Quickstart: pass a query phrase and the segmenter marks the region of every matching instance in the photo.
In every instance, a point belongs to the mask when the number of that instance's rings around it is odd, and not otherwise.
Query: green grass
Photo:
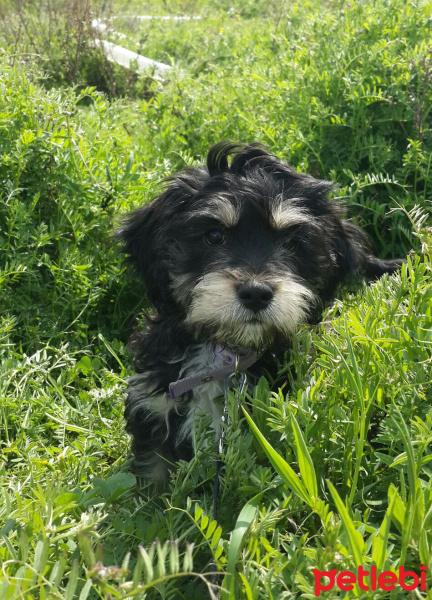
[[[228,591],[220,598],[315,598],[313,570],[353,570],[357,564],[395,570],[401,564],[416,571],[422,562],[432,571],[432,431],[431,354],[432,334],[431,233],[427,230],[432,184],[430,5],[399,0],[292,4],[253,2],[188,2],[185,12],[207,16],[202,21],[136,23],[124,18],[115,25],[142,54],[177,65],[170,81],[138,80],[133,96],[110,100],[84,85],[92,73],[79,72],[73,88],[54,88],[49,63],[29,61],[19,48],[2,52],[0,64],[0,598],[208,598],[211,571],[219,570],[218,582]],[[123,397],[132,362],[125,346],[137,313],[148,309],[144,290],[126,270],[110,238],[117,216],[153,198],[166,174],[203,160],[209,146],[222,138],[260,142],[299,169],[337,181],[335,193],[346,204],[350,215],[366,229],[381,256],[404,256],[412,247],[416,250],[401,274],[343,296],[329,311],[330,328],[300,330],[282,374],[287,383],[275,394],[263,378],[240,416],[232,395],[218,523],[211,521],[215,451],[205,424],[197,434],[202,450],[190,464],[181,463],[165,496],[149,496],[128,471],[129,440],[124,432]],[[179,2],[134,5],[140,14],[182,12]],[[406,598],[398,587],[393,593],[352,591],[359,598]],[[324,594],[328,599],[348,597],[336,589]]]

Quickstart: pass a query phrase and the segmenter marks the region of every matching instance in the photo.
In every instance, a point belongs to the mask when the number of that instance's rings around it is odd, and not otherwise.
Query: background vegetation
[[[107,3],[5,0],[0,4],[0,501],[0,598],[201,598],[209,594],[210,572],[219,571],[217,582],[227,590],[220,598],[315,598],[312,569],[354,570],[358,564],[386,569],[432,567],[431,397],[432,292],[428,219],[432,186],[430,113],[432,105],[431,5],[423,1],[381,0],[288,3],[281,0],[159,2]],[[128,442],[122,418],[125,383],[132,370],[125,345],[138,313],[147,309],[144,290],[125,269],[110,236],[117,216],[153,198],[167,174],[203,160],[210,145],[224,138],[248,142],[259,141],[298,169],[336,181],[335,195],[346,204],[349,215],[367,230],[380,256],[412,256],[399,277],[387,278],[329,308],[330,330],[300,330],[286,373],[287,385],[274,395],[263,379],[253,394],[251,425],[237,414],[235,397],[230,398],[231,425],[228,431],[218,524],[211,520],[215,458],[212,443],[189,464],[181,464],[168,493],[153,497],[128,473]],[[120,70],[91,46],[96,34],[91,19],[112,16],[110,39],[175,67],[167,81]],[[404,591],[366,593],[357,588],[351,593],[359,598],[406,598]],[[130,14],[201,16],[198,20],[133,19]],[[348,597],[336,588],[326,598]],[[412,597],[432,597],[430,592],[417,592]]]

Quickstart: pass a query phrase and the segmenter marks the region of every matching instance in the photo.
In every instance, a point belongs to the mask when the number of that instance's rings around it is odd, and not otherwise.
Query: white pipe
[[[172,67],[163,63],[158,62],[138,54],[127,49],[105,40],[95,39],[94,42],[95,46],[101,48],[104,52],[108,60],[129,69],[135,68],[139,72],[143,72],[154,71],[155,75],[162,77],[173,68]]]

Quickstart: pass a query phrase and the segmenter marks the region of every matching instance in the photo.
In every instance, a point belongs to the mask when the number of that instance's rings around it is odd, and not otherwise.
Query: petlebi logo
[[[349,571],[342,571],[338,573],[336,568],[329,571],[321,571],[313,569],[315,580],[315,596],[319,597],[322,592],[326,592],[332,590],[335,586],[343,591],[349,591],[354,589],[356,583],[362,591],[375,591],[378,589],[388,591],[393,591],[398,584],[403,590],[410,591],[418,589],[422,591],[426,591],[426,577],[427,565],[419,565],[420,574],[410,570],[405,570],[405,566],[400,566],[397,572],[389,571],[378,572],[376,566],[372,566],[368,571],[362,566],[357,567],[357,572]]]

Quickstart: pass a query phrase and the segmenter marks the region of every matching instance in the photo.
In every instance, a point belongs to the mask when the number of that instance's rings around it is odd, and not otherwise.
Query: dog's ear
[[[167,257],[172,239],[172,223],[181,212],[187,209],[188,203],[202,184],[208,177],[207,171],[202,168],[191,168],[168,179],[166,189],[157,199],[127,215],[123,222],[115,233],[115,237],[121,241],[122,249],[143,279],[150,299],[154,306],[160,310],[172,308],[173,301],[170,289],[170,280],[167,264]]]
[[[338,269],[338,277],[339,283],[361,278],[370,281],[376,280],[386,273],[392,274],[400,269],[402,264],[407,261],[403,259],[379,259],[372,254],[369,243],[366,236],[363,231],[353,224],[345,220],[341,222],[341,228],[337,233],[335,237],[335,250]]]
[[[136,269],[143,279],[150,299],[157,306],[161,293],[160,284],[157,275],[161,275],[158,257],[158,239],[161,234],[161,206],[158,205],[163,202],[163,196],[157,200],[136,210],[129,214],[115,233],[115,237],[121,241],[122,246],[122,250],[127,256],[129,262],[133,264]]]

